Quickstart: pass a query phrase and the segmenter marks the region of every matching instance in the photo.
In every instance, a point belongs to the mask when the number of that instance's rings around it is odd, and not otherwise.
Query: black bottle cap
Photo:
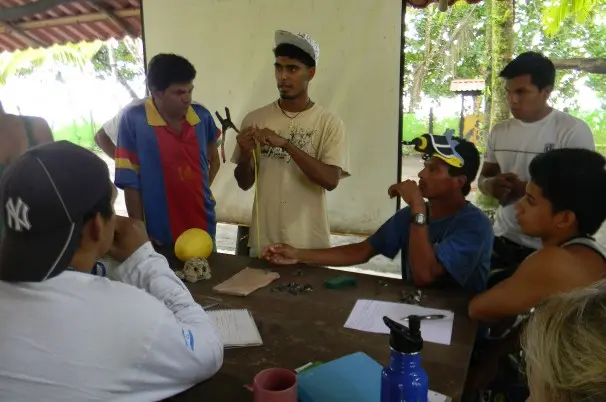
[[[390,345],[392,349],[404,354],[412,354],[420,352],[423,347],[423,341],[420,330],[421,317],[413,315],[408,317],[408,327],[392,320],[388,317],[384,315],[383,320],[385,324],[390,330]]]

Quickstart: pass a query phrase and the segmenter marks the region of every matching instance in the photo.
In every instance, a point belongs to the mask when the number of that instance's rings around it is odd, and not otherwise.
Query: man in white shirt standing
[[[5,228],[0,252],[0,401],[142,401],[161,400],[178,393],[214,375],[223,364],[223,345],[211,319],[172,271],[164,257],[154,252],[142,222],[116,216],[113,209],[116,190],[110,180],[107,165],[92,152],[64,140],[30,149],[6,171],[0,183],[1,202]],[[118,281],[91,275],[91,268],[99,258],[108,253],[121,263],[112,274]]]
[[[493,128],[487,144],[484,163],[478,183],[481,192],[497,199],[500,205],[495,215],[493,257],[492,268],[514,269],[531,253],[542,246],[540,239],[527,236],[522,233],[516,217],[514,203],[525,194],[529,175],[528,169],[531,161],[536,155],[558,148],[583,148],[595,150],[594,138],[589,127],[585,122],[566,113],[556,110],[549,106],[548,99],[553,89],[555,81],[555,67],[549,59],[538,53],[527,52],[520,55],[512,61],[501,71],[500,76],[505,79],[507,98],[513,118],[499,123]]]
[[[96,132],[94,139],[97,145],[106,155],[112,159],[115,159],[116,146],[118,139],[118,134],[120,121],[125,110],[132,106],[140,105],[146,102],[146,98],[142,99],[136,99],[132,101],[118,112],[116,115],[104,123],[102,127]]]
[[[315,74],[319,56],[319,46],[306,34],[295,34],[278,29],[275,33],[275,75],[280,98],[275,101],[246,115],[242,123],[242,132],[237,138],[238,143],[231,160],[237,164],[234,174],[240,188],[248,191],[255,183],[255,177],[253,151],[258,161],[258,205],[256,200],[253,209],[249,241],[252,255],[257,255],[266,246],[276,243],[286,243],[298,248],[312,249],[330,247],[330,230],[326,205],[326,191],[332,191],[338,186],[340,179],[349,176],[349,162],[347,138],[343,121],[311,100],[308,93],[308,87]],[[260,156],[255,148],[255,140],[261,144]]]

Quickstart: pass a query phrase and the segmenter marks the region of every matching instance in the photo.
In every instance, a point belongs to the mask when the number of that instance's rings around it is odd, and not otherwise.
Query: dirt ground
[[[400,256],[398,255],[393,261],[381,256],[376,257],[366,264],[344,269],[357,272],[379,274],[387,276],[400,276]],[[216,234],[217,248],[219,252],[231,254],[235,254],[235,249],[237,234],[237,227],[229,224],[218,224]],[[417,179],[417,174],[421,167],[421,161],[419,157],[404,157],[402,165],[402,179]],[[349,244],[363,240],[363,238],[354,236],[331,236],[331,243],[333,246]],[[115,207],[117,214],[127,216],[123,193],[121,191],[116,201]],[[601,245],[606,245],[606,225],[603,225],[596,236]],[[114,161],[103,155],[102,157],[108,165],[113,181],[114,165]],[[472,191],[468,197],[473,203],[477,189],[474,182],[472,185]]]

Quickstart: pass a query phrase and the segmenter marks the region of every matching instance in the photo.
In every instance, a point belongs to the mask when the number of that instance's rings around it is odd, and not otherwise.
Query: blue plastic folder
[[[381,376],[382,366],[363,352],[358,352],[301,372],[298,376],[298,396],[300,402],[380,402]]]

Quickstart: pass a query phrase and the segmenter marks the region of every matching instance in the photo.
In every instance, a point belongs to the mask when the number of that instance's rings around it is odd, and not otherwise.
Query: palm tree
[[[60,72],[62,67],[70,66],[84,69],[91,61],[94,55],[98,52],[102,45],[100,41],[95,42],[60,45],[55,45],[45,48],[29,49],[10,53],[6,52],[0,54],[0,86],[5,85],[7,80],[11,76],[20,76],[22,77],[31,75],[35,70],[44,69],[50,72],[57,72],[56,77],[60,82],[62,78]]]
[[[114,80],[124,88],[133,100],[139,97],[135,90],[131,86],[130,82],[134,78],[145,74],[144,66],[143,45],[140,38],[125,37],[122,41],[111,40],[106,41],[100,49],[98,53],[94,55],[92,61],[95,72],[98,78],[105,79],[109,78]]]
[[[603,0],[562,0],[558,1],[552,1],[551,4],[544,8],[543,18],[544,32],[550,36],[553,36],[557,34],[563,22],[569,18],[573,19],[574,23],[583,24],[591,17],[592,13]]]
[[[447,74],[454,74],[458,63],[463,57],[466,46],[473,37],[473,27],[478,23],[479,15],[473,6],[462,2],[456,3],[445,12],[438,12],[437,4],[430,5],[422,11],[426,17],[423,36],[424,40],[424,53],[421,61],[414,66],[408,109],[411,113],[421,101],[422,90],[430,70],[435,69],[443,71]]]
[[[551,4],[543,9],[543,16],[542,18],[543,28],[546,34],[553,37],[558,33],[562,25],[567,19],[571,18],[575,24],[584,24],[593,17],[595,13],[605,9],[603,0],[562,0]],[[606,74],[606,58],[575,58],[573,59],[557,59],[553,60],[556,69],[571,69],[591,73],[602,74]]]
[[[39,48],[0,54],[0,86],[5,85],[8,77],[13,76],[25,77],[30,75],[35,71],[46,71],[54,74],[54,78],[61,83],[63,78],[61,72],[62,68],[69,67],[81,69],[90,68],[98,78],[105,79],[109,78],[114,80],[128,92],[132,99],[139,98],[136,92],[131,86],[130,81],[134,78],[144,74],[143,46],[140,38],[133,38],[127,37],[120,41],[112,40],[104,42],[98,41],[88,43],[84,42],[74,44],[56,45],[46,48]]]
[[[490,9],[490,14],[486,17],[491,20],[488,24],[491,29],[490,35],[492,40],[491,47],[491,84],[490,86],[491,96],[489,128],[509,117],[510,113],[506,98],[505,88],[501,83],[498,74],[511,60],[513,54],[515,33],[513,28],[515,20],[515,5],[514,0],[496,0],[491,2]]]

